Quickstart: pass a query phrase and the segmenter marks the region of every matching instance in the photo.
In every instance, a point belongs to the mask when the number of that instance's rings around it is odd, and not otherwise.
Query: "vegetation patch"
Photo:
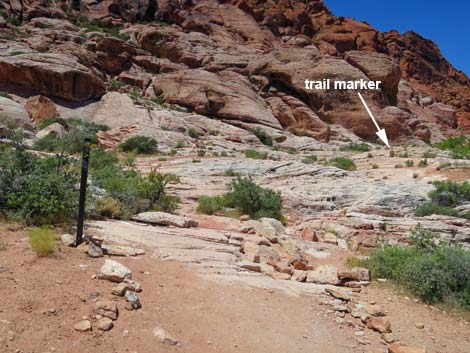
[[[131,152],[139,154],[151,154],[157,152],[158,145],[157,141],[153,138],[145,136],[134,136],[119,145],[119,149],[124,152]]]
[[[458,212],[454,208],[469,202],[470,202],[470,182],[465,182],[461,184],[453,181],[436,181],[434,184],[435,190],[431,191],[428,195],[431,201],[424,204],[417,208],[414,214],[419,217],[429,216],[434,214],[439,215],[454,216],[458,216]],[[470,214],[460,216],[462,217],[470,219]]]
[[[470,311],[470,252],[457,246],[450,245],[438,240],[438,236],[432,232],[424,230],[418,226],[411,234],[412,245],[408,247],[400,246],[386,246],[382,249],[374,250],[369,259],[359,261],[360,265],[369,268],[373,278],[386,278],[392,280],[408,289],[424,302],[432,304],[443,302],[452,303]]]
[[[257,159],[265,160],[268,158],[268,154],[265,152],[260,152],[256,150],[252,149],[248,149],[244,151],[244,153],[246,158]]]
[[[328,165],[331,166],[341,169],[349,171],[353,171],[357,170],[357,168],[355,164],[351,159],[344,157],[336,157],[334,158],[333,158],[328,161]]]
[[[341,147],[340,150],[343,151],[349,151],[366,152],[370,151],[370,146],[365,143],[351,143],[353,142]]]
[[[458,159],[470,159],[470,136],[462,135],[461,136],[448,138],[435,145],[438,148],[451,151],[453,158]]]
[[[55,252],[55,246],[56,240],[54,235],[48,227],[44,227],[35,229],[28,232],[28,237],[30,245],[33,250],[38,256],[43,257],[50,255]]]
[[[225,208],[236,208],[243,214],[248,214],[254,219],[258,219],[264,217],[274,218],[279,220],[284,221],[284,217],[282,213],[282,202],[280,194],[271,189],[261,187],[256,184],[249,178],[238,177],[236,181],[234,181],[228,185],[228,193],[222,196],[214,196],[216,197],[204,196],[200,197],[198,203],[198,211],[202,213],[211,214],[221,211]]]
[[[273,146],[273,142],[271,137],[266,133],[266,131],[260,128],[256,128],[252,130],[253,134],[257,137],[262,144],[269,146]]]

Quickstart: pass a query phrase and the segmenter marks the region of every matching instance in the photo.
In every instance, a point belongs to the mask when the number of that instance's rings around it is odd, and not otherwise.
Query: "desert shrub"
[[[130,97],[137,100],[142,98],[142,94],[141,90],[140,90],[136,88],[132,88],[132,89],[128,94]]]
[[[314,155],[308,155],[310,156],[305,156],[302,160],[301,159],[302,163],[307,164],[313,164],[318,161],[318,157]]]
[[[112,88],[118,89],[126,85],[125,83],[119,80],[110,79],[109,83]]]
[[[166,188],[168,184],[179,183],[179,177],[173,174],[160,173],[155,170],[151,171],[148,176],[142,177],[135,169],[124,169],[118,165],[112,165],[92,171],[94,186],[104,189],[109,197],[119,201],[122,205],[122,210],[121,214],[124,216],[151,210],[157,211],[172,212],[178,207],[179,199],[175,196],[168,194]]]
[[[393,167],[398,169],[400,168],[403,168],[403,165],[401,164],[397,164]]]
[[[366,152],[370,151],[370,146],[365,143],[354,143],[352,142],[348,144],[341,147],[340,150],[343,151],[349,151]]]
[[[12,99],[12,98],[8,93],[1,91],[0,92],[0,97],[6,98],[8,99]]]
[[[222,196],[216,196],[212,197],[205,195],[201,196],[198,200],[198,204],[197,211],[205,214],[212,215],[217,212],[221,211],[224,207],[226,207],[227,202],[226,197]]]
[[[271,137],[266,133],[266,131],[260,128],[257,128],[252,130],[253,134],[257,137],[262,144],[269,146],[273,146],[273,142]]]
[[[423,159],[425,160],[420,160],[419,164],[418,162],[418,167],[422,168],[428,166],[428,162],[427,159]]]
[[[28,237],[30,245],[33,250],[38,256],[42,257],[47,256],[51,254],[55,251],[55,244],[56,240],[53,234],[48,227],[43,227],[41,228],[35,229],[28,232]]]
[[[443,150],[447,150],[451,151],[454,158],[459,159],[470,159],[470,136],[461,135],[457,137],[450,137],[442,141],[435,146]]]
[[[75,163],[70,159],[54,156],[40,158],[24,150],[21,143],[17,143],[15,150],[10,150],[0,154],[0,209],[14,218],[24,220],[28,223],[37,225],[62,223],[67,221],[76,211],[76,191],[74,186],[78,181],[78,175]]]
[[[412,160],[406,160],[405,163],[406,167],[413,167],[414,165],[414,161]]]
[[[361,265],[370,268],[373,278],[387,278],[392,280],[412,291],[415,295],[424,301],[430,303],[446,301],[452,302],[464,308],[470,309],[470,252],[457,246],[453,246],[438,241],[438,236],[432,232],[424,230],[418,226],[411,234],[412,245],[408,247],[398,246],[387,246],[382,249],[375,250],[367,260],[361,261]]]
[[[54,123],[59,123],[64,126],[68,126],[65,120],[61,118],[47,118],[43,120],[40,123],[38,127],[39,129],[43,129],[50,125]]]
[[[96,200],[96,206],[95,204],[97,214],[104,217],[115,219],[124,219],[129,216],[126,212],[124,205],[118,200],[114,199],[110,197],[103,197],[105,198],[100,198]]]
[[[202,213],[211,214],[220,211],[224,208],[228,207],[238,209],[243,214],[248,214],[254,219],[258,219],[264,217],[275,218],[279,220],[285,220],[282,211],[282,202],[280,194],[271,189],[263,188],[254,183],[250,178],[237,177],[239,178],[228,185],[228,193],[222,196],[208,197],[210,196],[201,196],[198,201],[198,211]]]
[[[246,158],[256,159],[260,159],[264,160],[267,159],[268,156],[266,152],[260,152],[256,150],[250,149],[248,149],[244,151],[244,153]]]
[[[197,130],[193,128],[189,128],[187,131],[188,136],[195,139],[199,139],[200,135]]]
[[[331,166],[341,169],[349,171],[355,171],[357,168],[355,164],[351,159],[344,157],[337,157],[333,158],[328,161],[328,165]]]
[[[100,149],[94,148],[90,150],[89,164],[89,168],[94,169],[102,168],[107,166],[116,164],[118,162],[118,158],[112,153]]]
[[[423,153],[422,158],[427,159],[436,158],[436,153],[429,151],[425,151],[427,152]]]
[[[282,202],[280,194],[271,189],[263,188],[254,183],[250,178],[244,178],[238,177],[237,180],[232,182],[229,186],[229,192],[227,195],[228,204],[239,209],[244,214],[249,214],[253,219],[257,219],[264,217],[274,218],[279,220],[283,219],[282,208]]]
[[[202,157],[206,155],[206,151],[202,149],[198,149],[200,150],[197,150],[197,155],[198,157]]]
[[[119,145],[119,149],[124,152],[131,152],[141,154],[151,154],[157,151],[158,144],[156,140],[150,137],[144,136],[134,136]]]
[[[456,182],[448,180],[449,181],[438,181],[434,182],[435,189],[429,193],[429,196],[432,201],[437,203],[442,206],[454,207],[463,203],[470,201],[470,182],[465,182],[461,184]]]
[[[8,128],[9,129],[15,129],[17,126],[15,119],[4,113],[0,113],[0,126],[4,126]]]
[[[62,154],[76,154],[82,152],[84,139],[87,138],[91,141],[91,144],[97,144],[97,139],[96,135],[98,131],[107,131],[109,127],[102,125],[75,119],[70,119],[65,122],[69,128],[69,132],[64,137],[60,138],[52,134],[49,135],[39,140],[35,143],[34,148],[41,151],[54,152]],[[62,120],[49,120],[49,122],[62,122]]]
[[[372,169],[378,169],[381,167],[377,164],[373,164],[372,167]]]
[[[224,174],[226,176],[233,177],[237,177],[242,175],[238,172],[236,172],[232,169],[230,168],[226,170],[225,169]]]
[[[418,207],[415,211],[415,215],[419,217],[429,216],[434,214],[437,215],[443,215],[456,217],[457,213],[454,209],[450,207],[440,206],[440,205],[433,202],[427,202]]]

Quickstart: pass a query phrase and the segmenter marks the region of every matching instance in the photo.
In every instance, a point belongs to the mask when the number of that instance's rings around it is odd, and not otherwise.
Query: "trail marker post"
[[[80,189],[78,210],[77,221],[77,229],[75,245],[76,246],[80,245],[82,241],[83,233],[85,212],[86,192],[88,173],[89,160],[90,152],[90,147],[91,141],[87,138],[84,139],[83,150],[82,162],[81,171],[81,176]]]

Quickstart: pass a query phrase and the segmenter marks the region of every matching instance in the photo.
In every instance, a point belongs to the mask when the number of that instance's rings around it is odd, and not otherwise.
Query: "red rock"
[[[370,330],[371,329],[380,333],[387,333],[391,332],[391,325],[390,321],[385,318],[381,317],[371,317],[367,322],[367,326]]]
[[[426,353],[427,351],[423,348],[408,346],[401,345],[400,343],[396,342],[391,344],[387,347],[389,353]]]
[[[0,81],[11,83],[25,87],[29,89],[34,89],[48,96],[54,96],[74,101],[78,101],[98,97],[102,95],[105,91],[105,86],[103,82],[93,71],[78,63],[76,58],[64,55],[47,53],[35,53],[12,56],[0,56]]]
[[[25,104],[25,108],[29,115],[31,120],[38,126],[44,119],[49,118],[56,118],[60,116],[55,105],[49,98],[39,95],[40,96],[35,96],[28,99]]]
[[[302,231],[299,238],[310,241],[318,242],[318,238],[315,231],[313,231],[310,227],[306,226]]]

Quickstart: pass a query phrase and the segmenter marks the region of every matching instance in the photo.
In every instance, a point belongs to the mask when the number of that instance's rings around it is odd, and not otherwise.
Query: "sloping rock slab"
[[[174,226],[180,228],[198,227],[198,222],[190,218],[171,214],[162,212],[145,212],[136,215],[131,218],[133,220],[139,222],[155,225]]]
[[[105,254],[113,256],[133,256],[144,255],[145,251],[141,249],[124,246],[110,245],[103,245],[102,248]]]

